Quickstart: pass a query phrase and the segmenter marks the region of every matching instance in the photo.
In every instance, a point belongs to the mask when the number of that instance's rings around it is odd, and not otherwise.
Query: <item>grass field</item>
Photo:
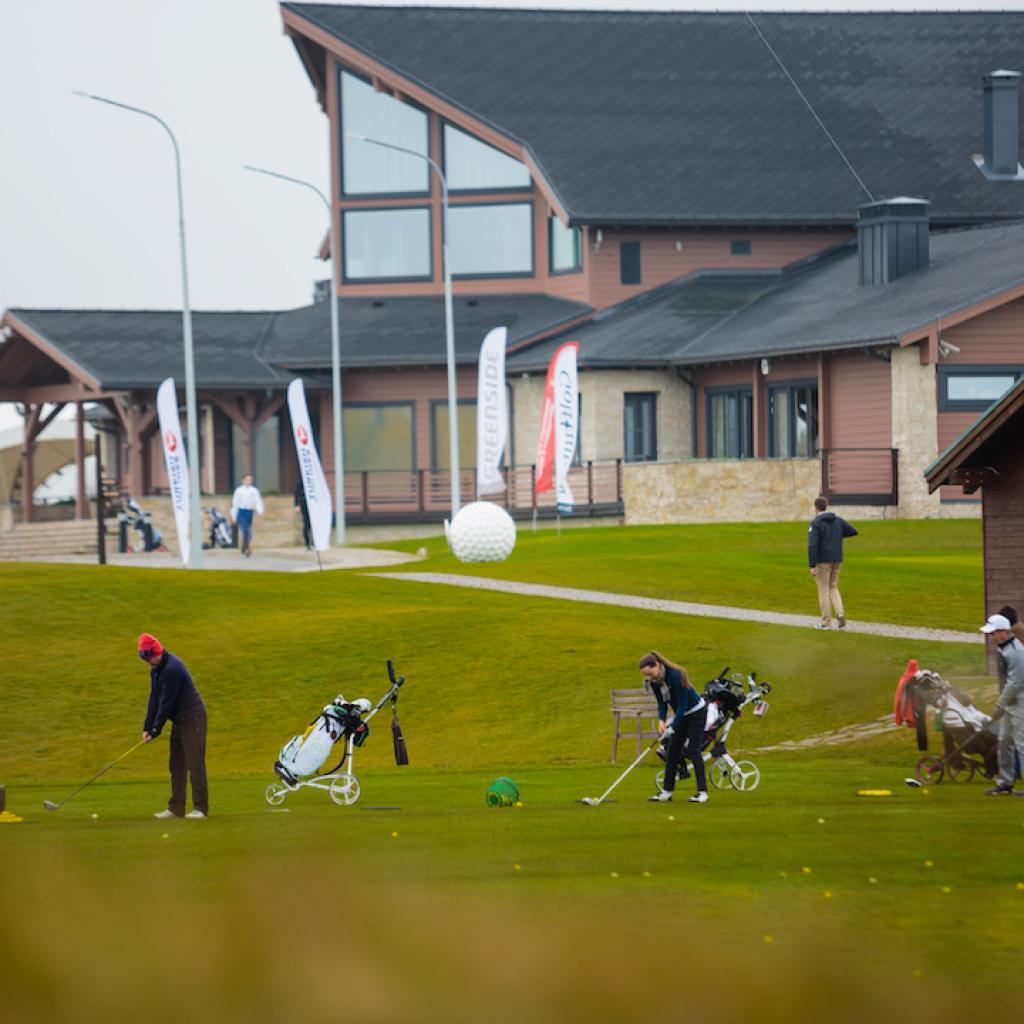
[[[0,567],[4,723],[0,778],[23,824],[0,826],[0,956],[6,975],[2,1007],[12,1021],[107,1021],[133,1018],[227,1021],[333,1021],[346,1013],[368,1021],[537,1021],[673,1019],[764,1020],[963,1019],[981,1000],[998,1019],[1018,1005],[1024,948],[1023,800],[986,800],[980,784],[903,787],[917,756],[909,729],[803,752],[754,752],[758,748],[884,717],[897,679],[910,656],[971,688],[987,686],[980,645],[926,644],[467,591],[337,572],[296,576],[23,565]],[[624,765],[611,766],[608,689],[639,684],[635,658],[652,645],[679,659],[702,681],[728,664],[776,683],[768,716],[738,722],[730,747],[757,758],[764,780],[755,793],[714,792],[708,805],[649,805],[654,766],[641,766],[602,808],[585,808],[577,799],[602,792]],[[782,526],[705,532],[700,542],[652,531],[570,531],[523,536],[515,557],[487,574],[712,601],[719,567],[738,570],[741,532],[753,551],[779,545]],[[145,704],[148,672],[134,654],[135,637],[148,628],[187,660],[209,706],[212,815],[208,822],[152,821],[166,798],[165,739],[142,749],[56,814],[41,810],[136,741]],[[356,807],[336,808],[324,794],[302,791],[272,810],[262,796],[277,748],[337,692],[374,699],[385,691],[387,656],[409,677],[398,704],[413,764],[395,769],[384,714],[357,763],[364,796]],[[886,620],[970,628],[979,619],[981,596],[963,588],[972,554],[964,524],[938,525],[917,557],[894,528],[881,549],[861,548],[878,594],[910,593],[922,583],[905,559],[927,565],[950,618],[934,624],[892,605]],[[644,589],[638,561],[653,544],[664,580],[677,579],[684,563],[694,592]],[[523,808],[489,809],[483,793],[497,774],[515,778],[523,793]],[[851,606],[863,597],[852,559],[847,590]],[[456,572],[458,564],[435,552],[428,567]],[[860,798],[862,788],[888,788],[891,798]],[[688,1015],[672,1002],[683,991]]]

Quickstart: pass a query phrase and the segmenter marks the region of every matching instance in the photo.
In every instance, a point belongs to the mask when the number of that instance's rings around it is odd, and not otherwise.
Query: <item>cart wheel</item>
[[[725,789],[730,787],[730,766],[721,760],[716,760],[711,766],[709,770],[710,781],[718,789]]]
[[[944,765],[942,759],[934,755],[925,755],[918,760],[915,769],[916,777],[921,783],[936,784],[942,781],[944,770]]]
[[[760,771],[756,764],[749,760],[739,760],[731,771],[729,777],[732,786],[737,790],[745,792],[756,789],[760,781]]]
[[[330,797],[337,805],[353,805],[359,798],[361,790],[359,781],[354,775],[342,774],[332,779],[329,790]]]
[[[945,767],[945,772],[950,781],[954,783],[965,782],[970,782],[974,775],[976,766],[974,762],[967,758],[960,758],[959,767],[954,759],[948,762]]]
[[[266,787],[265,794],[265,798],[268,804],[275,806],[279,805],[284,802],[288,792],[288,788],[283,782],[277,781],[271,783]]]

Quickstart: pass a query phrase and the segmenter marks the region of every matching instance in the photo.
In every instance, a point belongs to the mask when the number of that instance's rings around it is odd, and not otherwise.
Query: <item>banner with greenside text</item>
[[[477,416],[477,494],[484,495],[504,491],[505,485],[501,470],[502,455],[507,441],[507,401],[505,375],[505,355],[507,332],[506,327],[497,327],[488,332],[481,346],[478,369]]]

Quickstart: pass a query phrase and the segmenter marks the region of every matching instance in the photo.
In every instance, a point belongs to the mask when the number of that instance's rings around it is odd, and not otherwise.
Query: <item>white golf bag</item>
[[[362,698],[349,702],[340,694],[310,725],[303,734],[294,736],[281,750],[274,770],[288,785],[296,785],[299,779],[316,774],[329,757],[335,744],[352,736],[354,745],[361,746],[370,730],[362,719],[373,707],[368,699]]]

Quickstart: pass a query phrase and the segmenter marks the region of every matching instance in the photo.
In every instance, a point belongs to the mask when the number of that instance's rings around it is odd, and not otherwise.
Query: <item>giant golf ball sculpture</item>
[[[504,560],[512,553],[516,542],[516,528],[513,520],[506,510],[491,502],[477,501],[462,507],[450,523],[445,523],[449,546],[459,560],[465,562],[487,562]]]

